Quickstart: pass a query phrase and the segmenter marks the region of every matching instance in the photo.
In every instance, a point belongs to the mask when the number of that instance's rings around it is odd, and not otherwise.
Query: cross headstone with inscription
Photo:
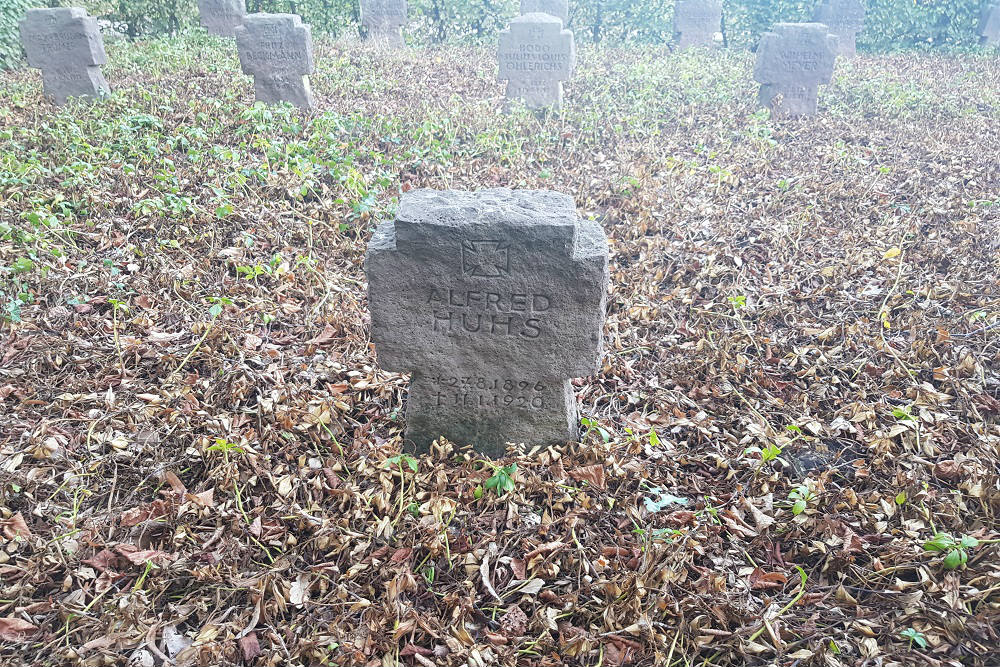
[[[242,24],[246,15],[245,0],[199,0],[198,4],[201,24],[210,34],[226,37],[234,37],[236,28]]]
[[[520,14],[541,13],[557,17],[562,20],[564,28],[568,24],[569,14],[569,7],[568,0],[521,0],[520,7]]]
[[[360,0],[361,24],[365,27],[367,40],[391,46],[403,47],[405,43],[402,32],[408,20],[408,0]]]
[[[30,67],[41,68],[44,94],[52,98],[57,105],[64,105],[70,97],[99,98],[110,94],[110,89],[100,69],[107,60],[102,38],[96,19],[88,15],[84,8],[54,8],[50,9],[29,9],[20,23],[20,33]]]
[[[674,30],[677,48],[684,49],[695,46],[714,46],[716,34],[721,33],[722,11],[722,0],[678,0],[675,6],[674,15]]]
[[[256,100],[270,104],[288,102],[300,108],[309,109],[315,105],[308,77],[314,70],[313,54],[310,27],[302,23],[298,14],[249,14],[235,32],[241,66],[244,73],[254,77]]]
[[[990,46],[1000,45],[1000,2],[989,4],[983,9],[979,29],[982,44]]]
[[[771,31],[764,33],[758,47],[754,75],[760,85],[759,103],[769,108],[776,117],[791,117],[811,115],[817,113],[818,85],[829,83],[833,73],[837,52],[837,36],[830,34],[827,26],[815,23],[779,23],[774,25]]]
[[[838,36],[838,54],[843,56],[852,57],[856,55],[856,36],[864,27],[866,12],[865,4],[860,0],[822,0],[815,10],[814,21],[828,26],[830,32]]]
[[[556,444],[579,438],[577,409],[570,379],[594,374],[601,353],[608,278],[608,245],[602,229],[596,222],[579,218],[572,197],[554,192],[497,189],[472,192],[417,190],[402,195],[395,220],[378,226],[365,256],[373,339],[381,368],[412,375],[406,408],[406,448],[424,453],[439,436],[495,457],[503,454],[506,443]]]
[[[533,13],[515,18],[507,29],[501,32],[498,52],[499,68],[499,79],[508,81],[506,96],[508,100],[519,99],[532,109],[561,105],[563,94],[562,82],[571,79],[576,59],[573,32],[563,28],[562,20],[547,14]]]

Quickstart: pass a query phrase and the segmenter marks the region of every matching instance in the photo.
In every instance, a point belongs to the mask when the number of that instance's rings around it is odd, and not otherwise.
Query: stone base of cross
[[[758,105],[770,108],[773,115],[777,117],[797,117],[815,115],[818,109],[818,85],[804,86],[798,86],[791,84],[777,84],[769,85],[765,84],[760,86],[758,97]]]
[[[44,94],[49,97],[58,105],[63,105],[71,98],[95,99],[110,95],[110,88],[99,67],[106,63],[106,55],[100,31],[95,18],[89,16],[85,10],[80,8],[54,8],[50,9],[30,9],[20,23],[20,33],[30,66],[41,69]]]
[[[476,450],[493,457],[502,457],[507,443],[560,444],[577,440],[579,436],[579,415],[572,386],[569,380],[545,382],[510,374],[507,369],[497,369],[495,373],[484,367],[482,376],[428,376],[416,372],[412,375],[406,410],[406,447],[418,452],[428,452],[435,439],[442,437],[459,444],[473,444]]]
[[[513,19],[508,29],[501,32],[498,51],[499,69],[499,80],[508,80],[507,95],[508,100],[521,99],[529,108],[558,107],[562,104],[562,82],[571,79],[576,60],[573,32],[563,28],[562,20],[552,15],[540,13],[530,13]]]
[[[379,25],[374,27],[369,25],[366,30],[365,41],[374,45],[395,48],[401,48],[405,46],[405,41],[401,26],[395,26]]]
[[[592,375],[600,355],[608,278],[607,239],[597,222],[580,220],[571,197],[554,192],[497,190],[470,192],[415,190],[402,195],[396,219],[378,226],[365,255],[373,339],[381,368],[412,376],[406,409],[406,449],[426,453],[433,441],[442,437],[494,457],[503,455],[507,443],[542,445],[565,443],[579,438],[579,420],[570,378]]]
[[[315,101],[308,76],[290,75],[291,76],[273,77],[255,76],[255,100],[267,104],[275,104],[286,102],[303,109],[312,109],[315,105]]]
[[[77,66],[42,71],[43,87],[45,94],[52,98],[56,105],[63,105],[71,98],[95,99],[110,96],[110,88],[99,66]]]
[[[543,79],[538,80],[524,79],[520,79],[507,82],[506,96],[508,100],[520,100],[528,109],[536,109],[552,107],[557,108],[561,107],[563,100],[563,83],[559,81],[554,81]]]

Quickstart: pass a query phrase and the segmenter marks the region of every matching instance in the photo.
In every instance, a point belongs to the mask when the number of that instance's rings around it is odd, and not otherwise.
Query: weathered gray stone
[[[401,47],[405,44],[402,31],[408,21],[408,0],[360,0],[361,23],[366,28],[366,39],[371,41],[389,46]]]
[[[245,0],[199,0],[198,4],[199,8],[201,25],[211,34],[226,37],[234,37],[236,28],[242,24],[246,16]]]
[[[852,57],[856,56],[856,35],[864,29],[866,10],[865,4],[860,0],[822,0],[816,9],[814,16],[816,22],[828,26],[830,33],[837,35],[838,39],[838,55]]]
[[[302,23],[298,14],[249,14],[235,32],[241,66],[244,73],[254,76],[256,100],[270,104],[288,102],[300,108],[309,109],[315,105],[308,77],[314,70],[313,54],[310,27]]]
[[[521,0],[520,7],[520,14],[541,13],[557,17],[562,21],[564,27],[568,25],[569,15],[569,5],[568,0]]]
[[[460,445],[471,444],[486,455],[501,456],[506,443],[549,444],[576,440],[579,434],[576,403],[569,379],[593,374],[600,356],[608,279],[608,246],[603,230],[596,222],[579,219],[572,197],[554,192],[498,189],[473,192],[418,190],[403,194],[395,221],[380,225],[371,239],[366,258],[373,340],[382,369],[411,374],[405,439],[408,449],[425,452],[434,439],[442,436]]]
[[[44,93],[58,105],[64,105],[70,97],[99,98],[110,94],[110,89],[100,69],[107,61],[104,45],[96,19],[87,15],[86,10],[81,8],[55,8],[51,9],[29,9],[20,24],[20,33],[30,66],[41,69]]]
[[[553,106],[561,106],[563,94],[562,82],[571,79],[576,60],[573,32],[563,28],[562,20],[547,14],[533,13],[515,18],[507,29],[501,32],[498,51],[499,69],[499,79],[508,81],[507,100],[520,99],[531,109]]]
[[[694,46],[715,46],[716,34],[721,32],[722,12],[722,0],[678,0],[675,6],[674,17],[674,31],[677,48],[684,49]]]
[[[830,83],[837,54],[837,36],[830,33],[826,25],[814,23],[778,23],[768,32],[764,33],[758,47],[754,76],[761,85],[758,103],[769,108],[774,115],[780,117],[795,117],[815,114],[817,110],[818,85]]]
[[[979,29],[982,44],[991,46],[1000,45],[1000,1],[987,6],[983,9]]]

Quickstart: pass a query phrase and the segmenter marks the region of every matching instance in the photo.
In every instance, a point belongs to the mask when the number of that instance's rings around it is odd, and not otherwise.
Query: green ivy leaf
[[[35,265],[33,261],[26,257],[18,257],[12,264],[12,266],[14,273],[25,273],[31,271]]]

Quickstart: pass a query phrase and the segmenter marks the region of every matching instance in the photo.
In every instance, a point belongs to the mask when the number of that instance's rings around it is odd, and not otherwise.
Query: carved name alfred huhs
[[[715,35],[721,32],[722,10],[722,0],[678,0],[675,6],[674,17],[674,30],[677,48],[684,49],[695,46],[715,46]]]
[[[461,445],[471,444],[484,454],[503,455],[505,443],[554,444],[578,439],[578,416],[570,379],[594,373],[600,354],[608,277],[607,240],[598,223],[579,219],[572,197],[554,192],[497,189],[472,192],[417,190],[402,195],[396,220],[380,224],[369,245],[366,259],[373,338],[382,369],[411,374],[405,441],[409,449],[424,453],[439,436]]]
[[[816,114],[818,99],[818,85],[830,83],[837,54],[837,36],[829,33],[827,25],[812,23],[780,23],[774,25],[771,31],[764,33],[758,48],[754,74],[755,80],[761,83],[759,103],[769,108],[774,115],[780,117],[791,117]]]
[[[814,17],[815,22],[828,26],[830,32],[837,35],[839,47],[837,54],[853,58],[856,54],[856,34],[863,30],[866,13],[865,4],[860,0],[824,0],[817,7]]]
[[[64,105],[70,97],[97,98],[109,95],[110,89],[100,69],[107,60],[102,38],[96,19],[87,15],[86,10],[79,8],[57,8],[53,9],[29,9],[20,24],[20,33],[30,67],[41,68],[44,94],[52,98],[57,105]]]
[[[236,28],[242,24],[246,16],[246,12],[244,0],[199,0],[198,4],[201,24],[210,34],[226,37],[234,37]]]
[[[568,0],[521,0],[520,7],[520,14],[541,13],[557,17],[562,20],[564,28],[568,24],[569,12],[569,7]]]
[[[246,74],[254,76],[256,101],[272,104],[288,102],[300,108],[309,109],[315,106],[308,77],[314,70],[313,54],[310,27],[302,23],[299,16],[290,14],[250,14],[235,31],[242,71]]]
[[[983,10],[979,28],[979,33],[981,37],[981,42],[983,45],[992,46],[1000,45],[1000,1],[986,6]]]
[[[501,32],[498,54],[499,66],[499,79],[508,81],[506,96],[508,100],[519,99],[532,109],[561,105],[563,93],[562,82],[570,79],[575,67],[575,46],[572,32],[564,28],[561,20],[548,14],[532,13],[514,19],[508,28]]]
[[[366,40],[390,46],[402,47],[405,43],[402,31],[408,20],[408,5],[407,0],[361,0],[360,4],[361,24],[366,28]]]

